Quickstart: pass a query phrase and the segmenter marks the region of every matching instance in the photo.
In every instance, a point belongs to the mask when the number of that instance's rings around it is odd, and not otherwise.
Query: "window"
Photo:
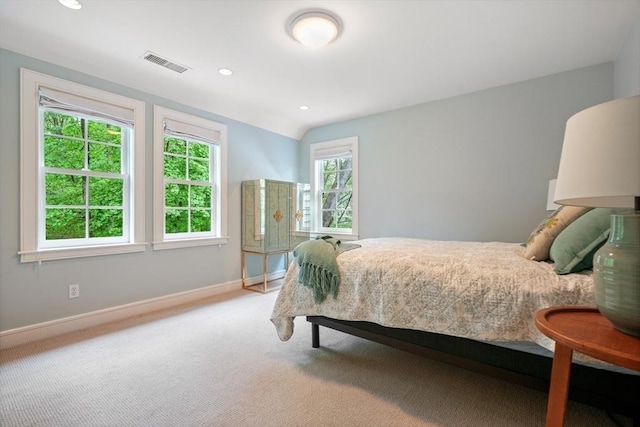
[[[311,164],[312,218],[313,230],[317,233],[326,233],[357,238],[358,234],[358,137],[351,137],[343,139],[312,144],[310,148]]]
[[[27,70],[21,69],[21,262],[27,262],[139,251],[144,251],[144,102],[138,101]]]
[[[226,125],[161,107],[154,106],[154,249],[164,249],[227,243],[226,226]]]

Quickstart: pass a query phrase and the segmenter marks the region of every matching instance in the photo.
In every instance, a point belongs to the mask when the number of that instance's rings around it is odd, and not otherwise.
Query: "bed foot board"
[[[312,347],[315,348],[319,348],[320,346],[319,325],[316,323],[312,323]]]

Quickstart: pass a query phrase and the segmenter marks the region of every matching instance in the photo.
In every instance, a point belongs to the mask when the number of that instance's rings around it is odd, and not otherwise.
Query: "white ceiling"
[[[470,0],[390,0],[313,1],[243,0],[212,1],[202,0],[82,0],[82,10],[67,9],[54,0],[0,0],[0,47],[24,54],[298,139],[311,127],[381,112],[614,60],[634,23],[640,19],[640,0]],[[309,50],[292,40],[286,30],[286,23],[297,11],[317,7],[331,11],[344,22],[344,30],[337,40],[320,50]],[[141,59],[147,50],[192,69],[182,75]],[[223,66],[235,70],[232,77],[223,77],[216,71]],[[297,109],[302,103],[312,107],[307,112]]]

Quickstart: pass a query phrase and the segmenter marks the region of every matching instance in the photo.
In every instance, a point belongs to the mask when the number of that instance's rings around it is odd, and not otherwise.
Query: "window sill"
[[[190,247],[209,246],[220,245],[228,243],[228,237],[218,237],[214,238],[185,239],[167,240],[157,242],[153,242],[153,250],[162,250],[184,248]]]
[[[346,241],[357,240],[359,239],[359,235],[350,233],[343,233],[331,231],[324,231],[320,232],[310,232],[310,237],[315,238],[324,236],[329,235],[338,239]]]
[[[82,247],[66,248],[45,249],[33,251],[23,251],[19,252],[22,263],[47,261],[96,256],[121,254],[125,253],[144,252],[146,248],[146,243],[128,243],[124,244],[102,245],[93,247],[87,246]]]

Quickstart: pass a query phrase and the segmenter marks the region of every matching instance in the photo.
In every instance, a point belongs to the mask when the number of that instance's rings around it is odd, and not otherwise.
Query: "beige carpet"
[[[110,324],[7,350],[0,357],[0,426],[319,426],[544,426],[546,394],[534,391],[330,330],[321,328],[322,349],[313,349],[310,344],[310,327],[304,318],[296,319],[296,332],[289,342],[280,342],[269,319],[276,293],[260,294],[248,291],[238,291],[227,295],[174,309]],[[570,402],[566,426],[613,426],[618,425],[601,410]],[[630,419],[621,418],[621,425],[631,425]]]

